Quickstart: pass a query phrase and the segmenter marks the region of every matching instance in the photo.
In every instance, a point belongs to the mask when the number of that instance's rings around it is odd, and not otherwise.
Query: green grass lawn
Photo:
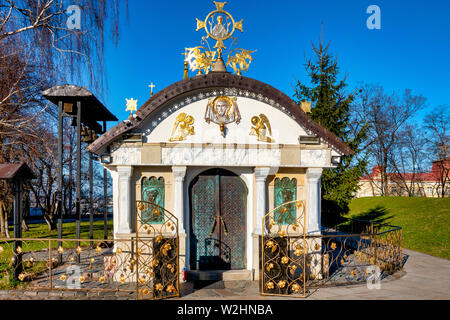
[[[404,197],[368,197],[355,199],[350,203],[350,212],[346,217],[356,218],[364,220],[378,221],[402,227],[402,245],[403,247],[439,257],[450,259],[450,198],[426,198],[418,197],[414,198]]]
[[[29,231],[22,233],[22,238],[57,238],[58,234],[57,230],[49,231],[46,223],[39,224],[28,224]],[[63,238],[68,239],[76,239],[76,222],[71,222],[69,223],[63,223]],[[98,220],[94,221],[93,228],[93,235],[94,239],[103,239],[104,235],[104,220]],[[89,221],[84,221],[80,223],[80,239],[89,239]],[[108,236],[112,238],[111,232],[113,224],[112,219],[107,221],[108,232]],[[13,228],[14,227],[10,226],[10,232],[11,238],[13,235]]]
[[[29,231],[22,232],[22,238],[35,238],[44,239],[41,241],[29,241],[24,244],[24,250],[39,250],[44,248],[48,248],[48,241],[43,241],[46,239],[58,239],[58,231],[56,230],[49,231],[46,223],[41,223],[39,224],[28,224]],[[71,222],[69,223],[63,223],[63,230],[62,239],[76,239],[76,222]],[[93,238],[101,240],[104,238],[104,224],[103,220],[94,221],[93,228]],[[89,239],[90,232],[89,229],[89,221],[80,222],[80,239]],[[107,220],[108,238],[112,238],[113,220]],[[66,246],[73,246],[76,244],[73,240],[64,242]],[[13,226],[9,227],[11,237],[13,237]],[[57,242],[53,241],[52,243],[52,247],[57,248]],[[86,245],[83,241],[80,246]]]

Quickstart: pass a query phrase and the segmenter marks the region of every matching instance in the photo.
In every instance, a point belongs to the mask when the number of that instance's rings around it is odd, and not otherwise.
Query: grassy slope
[[[435,256],[450,259],[450,198],[428,198],[388,197],[370,197],[354,199],[350,205],[349,217],[357,217],[361,219],[372,220],[383,222],[403,227],[403,239],[402,241],[403,247],[429,254]]]

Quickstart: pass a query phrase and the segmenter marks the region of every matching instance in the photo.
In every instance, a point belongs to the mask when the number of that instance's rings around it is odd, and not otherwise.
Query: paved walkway
[[[366,285],[360,285],[340,287],[324,287],[310,293],[307,299],[317,300],[322,299],[343,299],[347,300],[376,299],[388,300],[393,299],[409,300],[414,299],[441,299],[450,300],[450,261],[409,250],[402,250],[408,257],[404,267],[404,272],[397,275],[398,279],[382,280],[380,289],[369,290]],[[221,288],[217,283],[191,292],[185,291],[179,299],[188,300],[204,300],[215,299],[224,300],[231,299],[235,300],[288,299],[284,297],[264,297],[259,294],[259,282],[235,282],[232,287]],[[58,299],[126,300],[135,299],[135,293],[119,292],[96,293],[90,292],[59,292],[12,290],[8,291],[0,291],[0,300],[47,300]]]
[[[404,272],[396,274],[400,278],[395,280],[391,279],[381,281],[381,289],[368,289],[366,285],[360,285],[336,287],[322,287],[315,291],[310,293],[307,299],[314,300],[372,300],[370,299],[385,300],[440,299],[450,300],[450,261],[424,254],[414,251],[403,249],[403,253],[407,255],[407,260],[404,266]],[[274,299],[287,299],[284,297],[262,297],[259,293],[259,283],[255,282],[244,288],[227,288],[223,289],[205,288],[184,296],[179,299],[234,299],[239,300]]]

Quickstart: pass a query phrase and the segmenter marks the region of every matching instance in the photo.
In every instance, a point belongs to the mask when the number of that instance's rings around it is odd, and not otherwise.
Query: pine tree
[[[349,203],[357,189],[359,178],[368,163],[364,160],[358,160],[359,148],[366,134],[367,128],[363,127],[354,132],[350,128],[351,113],[350,108],[356,93],[346,93],[346,77],[338,81],[339,69],[336,58],[328,51],[329,43],[325,48],[322,43],[317,47],[312,45],[315,55],[315,60],[307,59],[305,68],[310,80],[309,86],[298,81],[295,88],[295,97],[299,103],[306,100],[312,102],[312,107],[310,117],[315,121],[333,133],[347,144],[355,153],[343,157],[341,162],[336,168],[324,170],[322,177],[322,224],[331,225],[338,222],[340,217],[349,211]]]

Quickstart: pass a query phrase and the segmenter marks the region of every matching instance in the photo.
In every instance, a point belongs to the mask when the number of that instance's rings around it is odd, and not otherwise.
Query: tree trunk
[[[3,227],[1,230],[2,237],[3,236],[7,238],[10,238],[9,232],[8,217],[7,210],[5,204],[3,200],[1,200],[0,203],[0,210],[2,217],[3,223]]]
[[[48,230],[51,231],[56,229],[57,227],[57,225],[55,219],[50,215],[43,213],[43,215],[44,219],[48,226]]]
[[[1,238],[5,238],[6,236],[4,226],[5,228],[5,222],[3,208],[3,200],[0,200],[0,236]]]
[[[27,219],[30,215],[30,206],[29,195],[29,191],[27,191],[24,196],[23,204],[22,221],[22,231],[24,232],[29,231],[29,229],[26,222],[26,217]]]
[[[48,226],[48,230],[51,231],[56,229],[56,223],[53,219],[46,215],[44,215],[44,219]]]
[[[25,219],[22,219],[22,231],[24,232],[29,231],[29,229],[26,223]]]

